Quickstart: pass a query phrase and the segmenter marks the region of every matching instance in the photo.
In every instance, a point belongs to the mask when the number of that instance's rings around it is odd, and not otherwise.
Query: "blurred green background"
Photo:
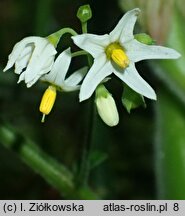
[[[150,61],[138,63],[137,67],[142,77],[150,83],[156,91],[158,98],[157,103],[146,99],[147,109],[139,108],[128,114],[121,103],[122,85],[119,80],[113,79],[108,85],[110,92],[114,95],[120,114],[120,124],[114,128],[110,128],[102,122],[96,112],[93,119],[94,124],[92,134],[91,164],[99,164],[90,170],[88,185],[98,195],[99,199],[185,199],[185,193],[185,104],[185,71],[184,67],[185,39],[183,1],[163,0],[152,1],[136,0],[100,0],[85,1],[77,0],[0,0],[0,57],[0,71],[6,65],[7,57],[15,43],[23,38],[31,35],[46,36],[63,27],[72,27],[79,33],[81,29],[80,22],[75,16],[79,6],[87,3],[91,5],[93,16],[88,25],[89,32],[103,34],[111,31],[124,12],[135,7],[140,7],[142,12],[136,27],[136,32],[148,32],[160,44],[167,45],[181,52],[182,56],[180,60]],[[1,129],[5,127],[11,128],[11,132],[31,140],[44,151],[58,161],[66,165],[72,173],[77,174],[81,156],[83,151],[83,140],[86,135],[88,122],[86,111],[86,102],[78,103],[78,92],[58,94],[56,103],[52,112],[46,119],[44,124],[40,123],[41,115],[38,109],[41,97],[47,85],[39,83],[31,88],[26,88],[24,83],[16,84],[18,78],[11,70],[0,74],[0,145],[0,184],[0,199],[62,199],[66,197],[26,164],[20,159],[16,149],[7,149]],[[59,44],[61,50],[72,44],[69,36],[65,36]],[[75,68],[82,65],[76,58],[71,66]]]

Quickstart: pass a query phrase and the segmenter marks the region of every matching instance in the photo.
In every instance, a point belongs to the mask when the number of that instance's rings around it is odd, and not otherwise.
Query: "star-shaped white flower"
[[[49,72],[53,66],[55,55],[57,52],[53,44],[49,42],[50,41],[46,38],[38,37],[34,36],[30,36],[23,39],[15,45],[10,55],[9,54],[8,62],[6,66],[3,71],[5,72],[6,71],[11,68],[15,63],[15,73],[20,75],[19,78],[18,83],[24,80],[27,86],[27,87],[31,87],[41,76]]]
[[[73,73],[67,78],[66,77],[71,61],[71,52],[69,47],[68,49],[64,50],[56,59],[50,72],[47,74],[41,77],[41,80],[44,81],[48,82],[53,85],[59,88],[63,91],[68,91],[66,92],[78,90],[80,87],[80,85],[78,85],[80,82],[84,77],[87,72],[87,67],[84,67],[78,70]]]
[[[140,76],[135,67],[135,63],[147,59],[175,59],[180,57],[179,53],[172,49],[160,46],[150,45],[146,45],[141,43],[134,39],[133,31],[136,20],[139,13],[140,9],[136,8],[126,13],[118,23],[116,27],[108,34],[103,35],[85,34],[74,36],[72,38],[75,44],[82,49],[90,53],[94,57],[94,62],[92,66],[86,76],[82,84],[80,91],[80,101],[87,99],[91,96],[98,85],[106,77],[113,73],[129,86],[131,88],[138,93],[148,98],[156,100],[156,95],[154,91],[148,83]]]

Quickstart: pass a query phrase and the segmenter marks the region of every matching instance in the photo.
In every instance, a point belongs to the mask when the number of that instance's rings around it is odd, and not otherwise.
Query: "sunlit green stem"
[[[185,138],[184,134],[185,128],[185,115],[184,108],[178,100],[165,90],[161,89],[160,92],[158,90],[158,97],[156,113],[156,120],[157,118],[156,127],[157,132],[156,135],[155,149],[156,167],[156,171],[158,199],[174,199],[172,200],[184,199],[185,195],[185,171],[184,167],[185,163],[185,158],[184,154],[185,146]]]
[[[81,22],[82,29],[82,33],[87,33],[88,29],[87,31],[87,22]],[[90,54],[88,54],[87,57],[89,66],[92,66],[93,62],[92,58]]]
[[[77,186],[82,187],[82,188],[87,185],[87,183],[90,171],[90,156],[92,149],[92,136],[94,117],[94,98],[93,96],[86,102],[85,111],[86,109],[85,113],[84,132],[84,142],[82,151],[82,155],[81,160],[79,173],[77,179]],[[83,33],[87,33],[87,22],[81,22],[82,27],[82,31]],[[87,56],[88,61],[90,68],[92,65],[92,58],[89,53]]]
[[[84,107],[86,111],[84,117],[84,133],[82,151],[82,155],[80,164],[80,168],[79,173],[77,179],[77,186],[82,187],[86,186],[89,177],[90,169],[90,156],[92,149],[92,135],[93,131],[94,115],[94,97],[90,97],[92,98],[88,100]]]
[[[87,22],[83,22],[81,23],[82,27],[82,31],[83,33],[87,33]]]
[[[0,130],[1,144],[7,148],[12,150],[17,153],[20,158],[29,166],[36,172],[44,178],[47,182],[58,190],[63,196],[67,198],[84,199],[95,199],[97,198],[93,192],[87,187],[80,190],[75,190],[72,173],[63,165],[59,163],[44,152],[36,145],[31,141],[20,134],[16,132],[11,127],[0,124]],[[75,195],[77,197],[74,197],[74,193]]]
[[[76,31],[71,28],[67,27],[65,28],[63,28],[56,32],[52,34],[47,37],[50,42],[56,46],[54,47],[56,47],[60,39],[63,35],[68,33],[74,36],[78,34]]]

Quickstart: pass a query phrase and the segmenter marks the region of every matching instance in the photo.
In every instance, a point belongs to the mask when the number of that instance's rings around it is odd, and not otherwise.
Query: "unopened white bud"
[[[96,92],[96,98],[95,102],[97,107],[98,113],[103,121],[110,127],[115,126],[119,123],[119,116],[115,102],[112,96],[104,86],[102,83],[101,85],[97,87]]]

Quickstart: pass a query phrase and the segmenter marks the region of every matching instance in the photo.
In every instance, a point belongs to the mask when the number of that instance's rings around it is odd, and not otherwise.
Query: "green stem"
[[[82,28],[82,33],[87,33],[87,22],[81,22]]]
[[[71,54],[73,55],[70,56],[75,57],[83,55],[88,55],[88,53],[86,51],[82,50],[78,51],[77,51]]]
[[[185,138],[184,134],[185,128],[185,115],[184,108],[181,103],[164,89],[160,89],[160,92],[158,92],[158,97],[156,113],[156,126],[157,134],[156,132],[155,152],[157,187],[158,199],[171,199],[175,200],[184,199],[185,195],[185,171],[184,167],[185,161],[184,153],[185,145]]]
[[[92,150],[92,135],[93,131],[94,115],[94,99],[93,97],[87,101],[87,104],[85,104],[85,110],[86,110],[84,118],[85,122],[84,123],[84,133],[83,131],[84,137],[82,149],[82,154],[80,164],[80,169],[77,178],[77,187],[82,188],[87,186],[88,179],[90,171],[90,157]]]
[[[77,177],[77,187],[81,188],[86,187],[90,171],[90,156],[92,149],[92,134],[94,118],[94,99],[92,96],[91,99],[89,99],[85,105],[85,114],[84,133],[84,142],[83,147],[81,160],[79,173]],[[82,27],[82,31],[83,33],[87,33],[87,22],[81,22]],[[92,58],[89,54],[87,56],[89,65],[91,68],[92,64]],[[80,51],[79,51],[80,53],[82,52]]]
[[[63,28],[56,32],[52,34],[47,37],[55,46],[56,47],[60,39],[64,34],[68,33],[74,36],[79,34],[74,30],[72,28],[66,27],[67,28]]]
[[[86,188],[80,191],[75,191],[72,173],[63,165],[59,163],[44,152],[36,145],[31,141],[25,138],[21,135],[17,133],[11,128],[7,126],[0,124],[0,130],[1,144],[7,148],[12,150],[17,153],[22,160],[36,172],[44,178],[47,182],[58,190],[64,197],[68,198],[73,197],[74,193],[76,195],[75,199],[93,199],[97,198],[93,192],[88,188]]]
[[[88,29],[87,31],[87,22],[81,22],[82,30],[83,35],[84,34],[87,33]],[[93,62],[92,58],[90,54],[88,54],[87,57],[89,66],[91,67],[93,63]]]

